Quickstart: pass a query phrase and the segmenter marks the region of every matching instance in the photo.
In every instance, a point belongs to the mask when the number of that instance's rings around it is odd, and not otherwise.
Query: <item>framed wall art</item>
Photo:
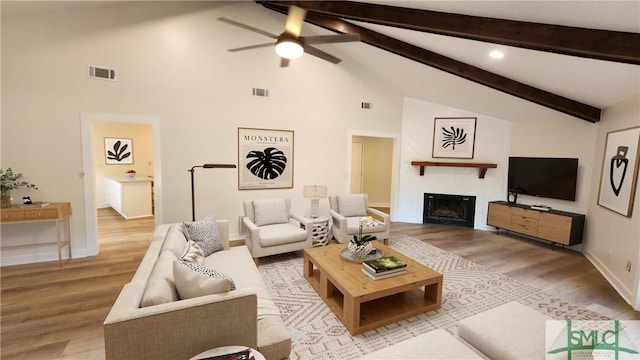
[[[478,118],[472,117],[462,117],[458,118],[435,118],[434,123],[434,132],[432,158],[455,158],[472,159],[474,155],[476,122]]]
[[[112,165],[133,164],[133,154],[132,139],[122,138],[105,138],[105,161],[107,165]]]
[[[598,205],[602,206],[615,212],[627,217],[631,217],[633,202],[637,185],[640,145],[640,126],[626,129],[608,132],[606,137],[599,190]]]
[[[294,140],[294,131],[287,130],[246,128],[238,128],[238,190],[293,188]]]

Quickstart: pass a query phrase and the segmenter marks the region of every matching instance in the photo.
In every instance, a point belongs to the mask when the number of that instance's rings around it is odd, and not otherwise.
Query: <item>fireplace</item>
[[[475,207],[476,197],[472,196],[443,194],[434,194],[424,193],[424,204],[423,223],[445,224],[450,225],[474,228],[474,223]]]

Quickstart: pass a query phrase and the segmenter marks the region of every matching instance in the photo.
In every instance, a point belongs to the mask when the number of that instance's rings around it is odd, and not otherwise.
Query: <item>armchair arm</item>
[[[390,217],[388,214],[381,211],[373,208],[367,207],[367,212],[368,212],[374,215],[378,216],[382,218],[385,225],[386,226],[388,227],[390,224]]]
[[[259,230],[258,226],[253,223],[247,215],[242,218],[243,225],[247,228],[248,232],[248,236],[245,240],[245,245],[249,248],[250,252],[254,247],[254,246],[259,247],[257,243],[259,236]]]
[[[329,211],[333,221],[333,224],[336,226],[340,229],[344,229],[345,233],[346,233],[347,226],[347,222],[346,218],[334,210],[330,209]]]
[[[299,224],[304,226],[306,228],[304,229],[309,228],[309,225],[313,224],[307,219],[295,214],[291,214],[289,215],[290,219],[293,219],[299,223]]]

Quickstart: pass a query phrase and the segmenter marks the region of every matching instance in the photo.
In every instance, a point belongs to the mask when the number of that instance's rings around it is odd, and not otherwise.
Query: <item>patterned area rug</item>
[[[501,274],[490,270],[470,261],[421,241],[405,235],[399,235],[389,239],[389,246],[444,275],[442,307],[437,310],[352,337],[304,278],[302,252],[273,256],[262,260],[259,269],[291,335],[293,344],[290,359],[355,359],[369,353],[440,327],[455,335],[458,321],[475,314],[515,300],[555,319],[593,320],[607,318],[597,313],[579,307]]]

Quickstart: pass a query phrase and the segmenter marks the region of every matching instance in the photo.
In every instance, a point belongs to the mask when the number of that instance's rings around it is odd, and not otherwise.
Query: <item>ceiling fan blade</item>
[[[327,53],[309,45],[305,44],[304,47],[304,52],[330,62],[334,64],[337,64],[341,62],[341,59]]]
[[[266,47],[273,46],[275,45],[274,41],[269,43],[260,44],[248,46],[238,48],[228,49],[227,51],[231,52],[235,52],[239,51],[248,50]]]
[[[289,59],[282,57],[281,56],[281,61],[280,66],[281,68],[288,67],[289,63],[290,63],[290,59]]]
[[[247,30],[258,33],[271,38],[276,39],[278,38],[278,36],[254,27],[244,24],[238,22],[227,18],[221,17],[220,16],[217,20],[236,26],[244,29]]]
[[[306,15],[306,10],[296,6],[290,6],[285,26],[285,33],[290,34],[297,38],[300,35],[302,24]]]
[[[351,42],[360,41],[360,34],[341,34],[339,35],[324,35],[304,37],[300,37],[305,43],[310,44],[321,44],[334,43]]]

